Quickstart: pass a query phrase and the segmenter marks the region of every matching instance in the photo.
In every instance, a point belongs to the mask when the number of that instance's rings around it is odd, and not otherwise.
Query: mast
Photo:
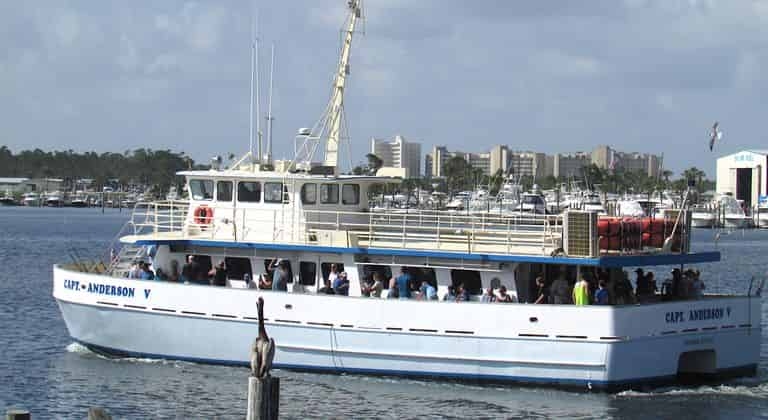
[[[251,26],[251,67],[250,90],[249,127],[249,151],[251,164],[254,162],[254,92],[254,82],[255,60],[255,47],[254,24],[252,19]]]
[[[268,110],[266,118],[267,122],[267,132],[266,163],[271,165],[272,159],[272,124],[274,119],[272,113],[273,82],[275,55],[275,44],[272,42],[271,54],[270,75],[268,99]]]
[[[259,84],[260,86],[259,65],[259,40],[258,35],[255,39],[255,61],[256,89],[255,87],[256,95],[256,103],[255,107],[256,111],[256,131],[257,143],[258,157],[257,162],[261,164],[263,159],[262,140],[262,134],[260,120],[260,91]]]
[[[328,119],[329,129],[326,143],[324,161],[324,166],[333,167],[335,176],[339,174],[338,155],[343,107],[343,96],[346,78],[349,73],[349,60],[353,35],[357,19],[361,17],[360,0],[348,0],[349,15],[348,24],[344,34],[344,39],[339,62],[333,86],[333,90],[330,103]]]

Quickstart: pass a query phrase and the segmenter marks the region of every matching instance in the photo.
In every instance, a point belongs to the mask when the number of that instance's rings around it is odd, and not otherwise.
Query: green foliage
[[[5,146],[0,146],[0,177],[26,177],[30,178],[53,177],[63,178],[70,186],[76,179],[87,178],[94,179],[96,187],[104,186],[109,179],[119,179],[122,184],[136,184],[151,185],[161,192],[167,191],[170,185],[181,185],[182,179],[176,176],[177,171],[203,167],[195,165],[193,161],[182,152],[177,153],[166,150],[137,149],[133,151],[127,151],[123,154],[108,152],[100,154],[93,152],[77,153],[71,150],[47,152],[39,149],[27,150],[14,154]]]

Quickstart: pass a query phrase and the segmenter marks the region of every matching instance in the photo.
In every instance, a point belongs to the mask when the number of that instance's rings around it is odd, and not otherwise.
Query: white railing
[[[493,214],[465,215],[448,212],[413,210],[401,213],[383,212],[300,210],[287,205],[274,209],[258,209],[215,206],[213,218],[199,217],[189,210],[189,203],[181,200],[138,204],[131,219],[137,235],[151,235],[175,239],[205,239],[221,241],[274,243],[328,246],[428,250],[468,253],[513,254],[542,254],[560,247],[562,242],[562,217],[528,214],[500,215]]]

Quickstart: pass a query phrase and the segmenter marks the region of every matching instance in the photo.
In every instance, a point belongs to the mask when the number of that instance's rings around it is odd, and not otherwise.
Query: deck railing
[[[539,254],[559,248],[562,243],[562,216],[528,214],[524,213],[507,215],[489,214],[468,215],[441,211],[410,210],[401,212],[310,210],[295,208],[291,205],[280,206],[274,209],[261,209],[215,206],[213,218],[191,212],[189,203],[184,201],[162,201],[150,203],[141,203],[136,206],[131,220],[135,235],[146,235],[171,239],[202,239],[222,241],[314,245],[322,246],[428,250],[451,252],[495,254]]]

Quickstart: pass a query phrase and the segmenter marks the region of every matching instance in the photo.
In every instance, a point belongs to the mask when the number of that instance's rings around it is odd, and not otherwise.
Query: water
[[[52,264],[70,261],[69,252],[74,247],[82,256],[102,254],[128,216],[110,208],[103,215],[99,209],[0,208],[0,355],[0,410],[16,407],[31,410],[36,418],[83,418],[89,406],[103,405],[117,418],[244,418],[247,370],[243,368],[201,365],[183,362],[103,358],[72,342],[51,295]],[[557,417],[580,418],[768,418],[768,334],[764,334],[758,377],[733,380],[718,386],[674,387],[645,392],[629,391],[617,394],[580,393],[544,388],[469,385],[454,383],[349,375],[326,375],[278,371],[281,381],[281,413],[284,418],[470,418],[548,418]],[[721,235],[716,245],[723,255],[723,263],[701,265],[709,291],[746,291],[750,277],[765,274],[768,231],[749,231]],[[696,231],[699,249],[715,248],[714,231]],[[763,309],[763,327],[768,317]]]

